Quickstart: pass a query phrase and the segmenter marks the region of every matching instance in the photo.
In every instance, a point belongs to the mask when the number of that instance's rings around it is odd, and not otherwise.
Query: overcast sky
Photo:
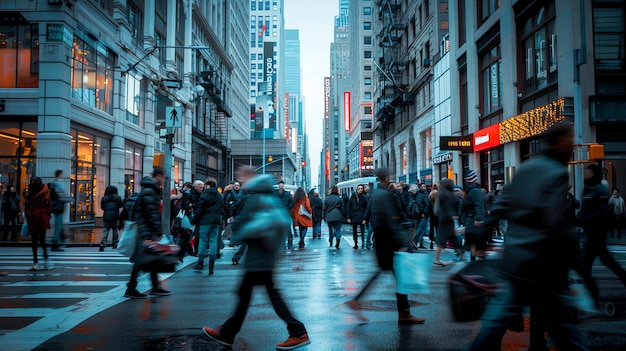
[[[285,29],[299,29],[301,64],[301,85],[302,93],[305,98],[304,116],[306,120],[307,133],[309,137],[309,148],[311,172],[311,186],[317,186],[320,163],[320,155],[323,139],[322,129],[324,100],[323,99],[323,78],[330,75],[330,45],[333,40],[333,26],[334,18],[338,13],[339,0],[316,0],[312,1],[298,0],[285,0]]]

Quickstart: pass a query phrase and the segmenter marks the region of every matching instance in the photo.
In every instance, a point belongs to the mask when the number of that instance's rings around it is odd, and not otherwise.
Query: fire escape
[[[395,116],[401,112],[404,105],[404,95],[407,85],[405,72],[407,68],[406,47],[402,42],[402,37],[407,29],[407,24],[402,21],[401,0],[378,0],[377,4],[379,9],[379,29],[377,33],[377,39],[380,48],[377,65],[378,79],[375,117],[377,124],[376,128],[387,129],[389,125],[393,123]]]

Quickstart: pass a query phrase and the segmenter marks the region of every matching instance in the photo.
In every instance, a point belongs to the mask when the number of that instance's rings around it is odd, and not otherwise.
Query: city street
[[[236,292],[243,265],[232,265],[231,257],[235,249],[227,246],[216,264],[214,276],[208,276],[206,270],[200,274],[191,269],[195,257],[187,257],[175,274],[160,274],[164,287],[173,292],[171,296],[132,300],[123,297],[131,267],[129,260],[108,247],[103,253],[92,247],[69,247],[63,252],[52,252],[47,264],[49,269],[30,273],[31,260],[30,247],[0,247],[0,350],[222,350],[221,346],[202,335],[201,326],[217,327],[231,315],[237,299]],[[305,324],[312,343],[301,350],[464,350],[479,323],[455,323],[449,310],[446,280],[450,268],[429,268],[431,293],[427,295],[411,295],[412,314],[427,318],[424,325],[398,326],[394,293],[394,281],[392,275],[381,275],[363,301],[366,307],[364,314],[371,321],[367,324],[360,324],[352,311],[343,304],[368,278],[375,269],[374,251],[354,249],[351,232],[344,236],[339,250],[329,247],[325,227],[322,240],[307,238],[305,250],[286,250],[277,267],[275,279],[294,315]],[[597,261],[594,269],[603,297],[614,302],[617,308],[616,315],[580,325],[580,332],[593,350],[623,350],[626,343],[626,300],[623,287],[617,278]],[[275,314],[264,290],[257,286],[245,323],[233,346],[233,350],[271,350],[288,336],[286,326]],[[527,350],[528,318],[525,333],[506,333],[505,350]],[[626,246],[611,244],[611,249],[621,265],[626,265]],[[150,286],[146,276],[141,276],[139,290],[148,291]],[[446,251],[441,259],[452,260],[453,254]],[[434,256],[434,251],[424,250],[428,254]]]

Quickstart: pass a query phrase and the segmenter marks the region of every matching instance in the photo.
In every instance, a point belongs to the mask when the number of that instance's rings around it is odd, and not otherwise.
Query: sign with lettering
[[[473,135],[466,135],[462,136],[440,136],[440,150],[457,150],[465,152],[474,152],[473,145]]]
[[[474,151],[476,152],[489,149],[497,146],[501,145],[500,136],[500,123],[482,129],[477,131],[473,133],[474,139]]]
[[[48,23],[46,29],[46,42],[61,42],[65,43],[69,47],[73,47],[73,34],[65,25],[61,24],[52,24]]]
[[[450,152],[448,152],[448,153],[436,155],[437,156],[432,157],[432,160],[433,164],[438,164],[448,162],[453,160],[453,154]]]

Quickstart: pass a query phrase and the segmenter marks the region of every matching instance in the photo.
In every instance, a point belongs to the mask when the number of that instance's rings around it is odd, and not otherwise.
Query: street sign
[[[166,107],[166,127],[177,128],[181,128],[182,126],[182,107],[180,106],[170,106]]]

